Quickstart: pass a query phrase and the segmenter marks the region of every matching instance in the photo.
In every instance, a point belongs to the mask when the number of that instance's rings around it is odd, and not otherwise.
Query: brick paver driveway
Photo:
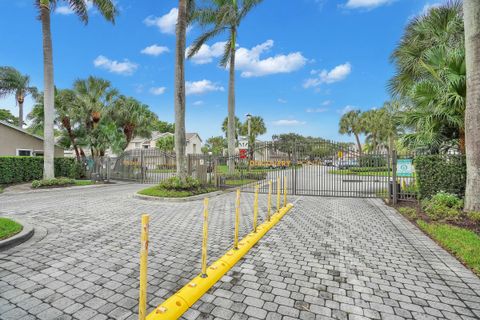
[[[302,197],[294,199],[296,206],[254,249],[207,294],[183,316],[188,319],[299,319],[405,319],[480,319],[480,280],[401,217],[376,200]],[[50,191],[30,194],[0,195],[0,214],[16,216],[35,225],[36,231],[34,238],[17,247],[0,252],[0,319],[136,319],[136,307],[138,292],[138,273],[139,225],[141,213],[151,213],[151,237],[149,267],[149,300],[150,310],[178,289],[200,271],[201,202],[169,204],[139,200],[132,197],[134,191],[143,187],[138,185],[116,185],[112,186]],[[233,226],[233,193],[211,199],[209,251],[211,262],[220,256],[232,242]],[[242,195],[242,234],[249,230],[251,222],[251,195]],[[265,198],[261,196],[261,211],[265,210]]]

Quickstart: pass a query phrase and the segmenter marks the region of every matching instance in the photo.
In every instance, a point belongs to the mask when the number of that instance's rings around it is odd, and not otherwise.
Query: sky
[[[380,107],[390,99],[386,85],[395,70],[389,58],[400,38],[406,25],[411,18],[444,0],[265,0],[245,17],[239,29],[236,65],[236,114],[243,122],[247,113],[264,117],[268,132],[260,138],[267,141],[275,134],[291,132],[341,141],[353,141],[352,137],[338,134],[338,122],[343,113],[354,109],[367,110]],[[89,9],[90,21],[86,26],[60,1],[52,17],[52,27],[55,85],[59,88],[70,88],[76,79],[83,79],[91,75],[109,80],[122,94],[134,97],[149,106],[161,120],[174,122],[173,94],[174,78],[175,26],[178,0],[152,1],[116,0],[120,13],[114,25],[104,20],[94,7]],[[227,34],[222,34],[202,48],[197,56],[186,62],[186,81],[187,95],[186,122],[187,132],[198,132],[204,140],[212,136],[222,135],[221,124],[227,113],[228,85],[228,72],[218,64]],[[3,30],[0,45],[0,65],[12,66],[30,76],[32,85],[43,89],[42,40],[41,27],[33,0],[0,0],[0,30]],[[0,108],[11,110],[16,116],[19,111],[12,96],[0,100]],[[187,34],[187,47],[203,32],[201,27],[192,24]],[[28,98],[25,104],[25,115],[31,110],[33,102]],[[196,0],[201,6],[206,0]]]

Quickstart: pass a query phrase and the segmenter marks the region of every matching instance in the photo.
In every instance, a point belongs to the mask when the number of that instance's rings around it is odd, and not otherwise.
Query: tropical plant
[[[247,119],[241,126],[241,133],[243,136],[247,136],[248,142],[249,140],[249,145],[250,159],[252,159],[254,154],[256,138],[260,135],[265,134],[267,131],[263,118],[259,116],[251,116],[249,120]],[[250,125],[250,135],[248,129]]]
[[[125,144],[123,148],[124,150],[136,135],[150,139],[153,128],[153,125],[157,119],[157,117],[154,113],[150,111],[148,106],[141,103],[132,97],[121,96],[113,102],[113,106],[110,111],[110,114],[113,120],[125,136]]]
[[[42,27],[43,45],[44,87],[44,179],[50,179],[54,178],[54,147],[55,143],[54,138],[54,80],[53,57],[53,53],[51,35],[51,25],[50,16],[51,12],[56,6],[59,0],[35,0],[35,4],[40,12],[39,17]],[[83,23],[88,23],[88,7],[90,3],[94,5],[100,14],[107,20],[113,22],[117,13],[113,0],[64,0],[72,11],[80,18]]]
[[[467,86],[467,104],[465,114],[466,142],[467,176],[465,202],[465,210],[470,211],[480,211],[480,145],[480,47],[480,2],[476,0],[463,0],[464,11],[466,60]]]
[[[242,124],[238,117],[235,117],[235,142],[238,142],[238,139],[241,134],[242,128]],[[222,123],[222,132],[224,132],[227,140],[227,146],[228,144],[228,117],[226,117]]]
[[[157,148],[162,151],[166,152],[170,152],[174,150],[175,148],[175,140],[174,136],[168,135],[166,136],[161,138],[157,140],[156,144],[156,148]]]
[[[203,153],[207,153],[211,152],[214,155],[223,155],[223,150],[227,147],[227,143],[226,139],[222,136],[215,136],[217,137],[212,137],[206,140],[206,142],[202,150]]]
[[[233,157],[235,152],[235,133],[236,129],[235,118],[235,67],[236,43],[238,29],[242,21],[253,8],[263,0],[209,0],[210,6],[196,10],[194,14],[194,18],[202,27],[211,27],[194,41],[188,52],[189,58],[196,54],[206,42],[224,32],[227,31],[229,35],[225,47],[223,56],[219,64],[224,67],[229,66],[229,82],[228,105],[228,127],[227,131],[228,151],[230,158],[228,165],[230,174],[235,172],[235,165]]]
[[[383,128],[383,124],[381,121],[382,115],[382,111],[377,109],[373,109],[367,111],[360,114],[361,127],[366,135],[366,143],[370,143],[372,147],[372,151],[376,151],[378,147],[382,132]]]
[[[12,94],[15,95],[15,100],[19,109],[19,113],[17,125],[22,128],[24,123],[23,108],[24,101],[27,95],[36,95],[37,89],[30,85],[30,77],[27,75],[22,75],[19,71],[12,67],[0,67],[0,98],[4,96]]]
[[[173,134],[174,132],[175,134],[175,126],[173,123],[165,122],[167,121],[163,121],[156,119],[153,124],[153,129],[154,131],[158,131],[160,133],[166,133],[168,132]]]
[[[361,110],[353,110],[346,113],[341,117],[339,125],[339,133],[342,134],[354,135],[359,153],[362,154],[362,147],[359,136],[363,131],[363,125],[364,121],[362,121],[361,114]]]
[[[9,110],[5,109],[0,109],[0,120],[3,121],[4,121],[13,125],[18,125],[18,118],[13,115]]]

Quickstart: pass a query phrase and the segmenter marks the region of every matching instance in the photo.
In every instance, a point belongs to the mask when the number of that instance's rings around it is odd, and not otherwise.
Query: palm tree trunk
[[[465,155],[466,151],[465,140],[465,130],[462,128],[460,128],[459,133],[459,149],[461,154],[464,155]]]
[[[46,0],[40,2],[40,17],[42,25],[43,40],[44,70],[44,173],[43,175],[44,179],[50,179],[54,178],[54,98],[54,88],[53,65],[53,60],[52,45],[50,25],[50,1],[44,1]]]
[[[354,133],[355,138],[357,143],[358,150],[360,155],[362,155],[362,148],[361,143],[359,137],[360,136],[356,133]]]
[[[178,15],[176,29],[176,52],[175,75],[174,103],[175,111],[175,136],[176,168],[177,176],[183,181],[185,181],[187,176],[186,147],[185,118],[185,81],[184,64],[186,44],[186,31],[187,23],[186,0],[179,0]]]
[[[466,151],[467,167],[467,176],[465,200],[465,211],[480,211],[480,2],[477,0],[464,0],[463,4],[464,8],[465,37],[467,80],[467,102],[465,114]]]
[[[235,153],[235,135],[236,131],[235,114],[235,69],[236,39],[236,29],[232,27],[231,34],[232,42],[230,50],[231,50],[230,58],[229,75],[229,84],[228,107],[228,122],[227,129],[228,151],[228,167],[229,173],[233,174],[235,171],[235,163],[234,159]]]
[[[23,127],[23,117],[24,119],[23,112],[23,99],[19,99],[18,102],[19,113],[18,120],[18,127],[21,128]]]

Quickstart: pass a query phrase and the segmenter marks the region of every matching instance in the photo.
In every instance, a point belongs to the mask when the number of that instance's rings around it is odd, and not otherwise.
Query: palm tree
[[[158,120],[155,114],[149,110],[148,106],[141,103],[135,99],[130,97],[121,96],[113,103],[113,107],[111,110],[111,116],[125,137],[125,143],[124,150],[128,145],[133,137],[137,135],[146,138],[150,138],[153,130],[153,126],[156,120]]]
[[[248,119],[241,127],[241,134],[248,137],[250,154],[250,159],[253,159],[253,157],[255,150],[255,144],[256,138],[260,135],[265,134],[267,131],[263,118],[259,116],[252,116],[250,119],[250,135],[248,136]]]
[[[21,129],[23,126],[23,106],[25,98],[30,94],[34,95],[37,91],[36,87],[30,86],[30,79],[28,75],[22,75],[19,71],[12,67],[0,67],[0,97],[2,97],[11,94],[15,94],[15,99],[19,109],[18,125]]]
[[[375,109],[372,109],[361,114],[360,120],[362,124],[362,128],[366,136],[366,142],[372,144],[372,150],[376,152],[378,145],[380,139],[381,131],[383,127],[383,123],[381,121],[381,117],[382,115],[380,111]]]
[[[340,120],[339,127],[339,134],[346,134],[350,135],[353,134],[356,140],[358,150],[360,155],[362,154],[362,146],[360,141],[359,136],[363,131],[363,126],[361,116],[361,110],[352,110],[343,115]]]
[[[477,0],[463,0],[465,33],[466,62],[467,78],[467,104],[465,114],[466,144],[467,170],[467,177],[465,203],[465,211],[480,211],[480,118],[480,27],[480,2]]]
[[[234,173],[234,167],[235,163],[233,158],[235,151],[235,131],[236,127],[235,122],[235,61],[237,32],[241,22],[254,7],[263,0],[210,0],[211,7],[197,10],[194,15],[195,20],[202,26],[211,26],[211,28],[195,40],[188,53],[189,58],[195,55],[207,41],[228,30],[229,36],[225,48],[223,56],[220,62],[221,66],[225,67],[229,64],[229,82],[228,105],[228,128],[227,133],[229,162],[228,160],[229,173]]]
[[[54,177],[54,138],[54,82],[53,59],[53,53],[51,35],[51,27],[50,14],[60,0],[35,0],[35,3],[39,10],[40,14],[40,20],[42,25],[43,47],[44,83],[44,111],[45,115],[44,138],[44,179],[50,179]],[[109,21],[113,22],[117,13],[113,0],[92,0],[88,2],[93,4],[100,13]],[[88,23],[88,5],[87,0],[64,0],[74,12],[78,15],[82,22]]]
[[[235,141],[238,141],[239,134],[241,136],[242,124],[238,117],[235,116]],[[228,139],[228,117],[226,117],[222,123],[222,132],[224,132],[227,139]]]

